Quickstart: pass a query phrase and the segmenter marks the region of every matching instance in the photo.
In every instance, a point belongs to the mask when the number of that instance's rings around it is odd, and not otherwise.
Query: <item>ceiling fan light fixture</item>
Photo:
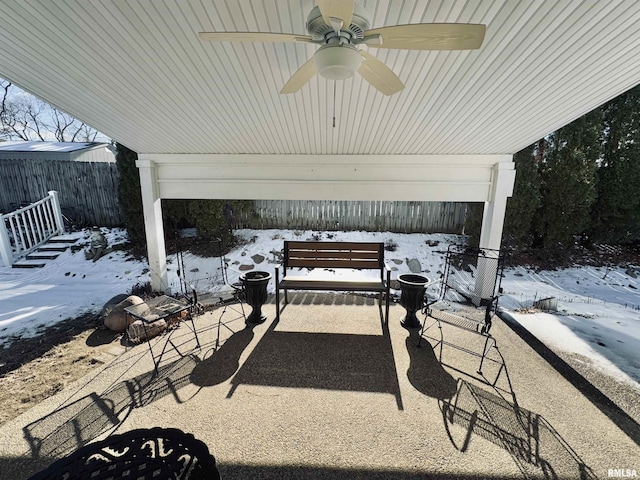
[[[320,48],[313,56],[313,61],[319,74],[327,79],[336,80],[343,80],[352,77],[361,65],[363,58],[361,54],[355,47],[348,45],[327,45]]]

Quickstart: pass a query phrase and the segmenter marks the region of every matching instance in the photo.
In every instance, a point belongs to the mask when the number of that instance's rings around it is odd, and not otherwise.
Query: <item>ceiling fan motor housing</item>
[[[307,18],[307,22],[306,26],[308,34],[315,40],[326,40],[337,35],[332,26],[326,24],[318,7],[317,6],[312,9]],[[350,25],[343,25],[340,36],[349,37],[349,43],[351,39],[362,39],[365,31],[370,29],[370,23],[366,16],[366,10],[361,5],[355,4],[353,14]]]
[[[363,60],[362,55],[352,44],[353,40],[362,39],[365,31],[370,28],[370,23],[366,17],[364,7],[355,4],[351,21],[349,25],[343,25],[339,32],[326,23],[318,7],[314,7],[308,15],[306,28],[309,34],[315,40],[324,42],[324,45],[319,48],[314,55],[313,60],[319,74],[324,77],[333,80],[342,80],[352,77],[360,66]]]

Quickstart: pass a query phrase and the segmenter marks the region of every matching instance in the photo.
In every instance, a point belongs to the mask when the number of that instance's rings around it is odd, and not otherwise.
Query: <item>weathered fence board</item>
[[[466,203],[436,202],[347,201],[267,200],[254,202],[256,216],[240,215],[236,220],[236,226],[247,228],[279,228],[325,230],[356,230],[439,233],[462,233],[467,207]],[[49,190],[58,190],[62,213],[78,226],[98,225],[108,227],[123,224],[118,199],[118,172],[115,163],[52,161],[33,159],[26,161],[15,159],[1,159],[0,164],[0,212],[9,212],[34,202],[46,195]]]
[[[0,212],[9,212],[34,202],[45,196],[49,190],[55,190],[59,192],[60,205],[63,213],[78,226],[98,225],[107,227],[123,225],[118,198],[118,180],[119,176],[116,164],[112,162],[85,162],[36,160],[2,159],[0,163]]]
[[[254,201],[255,216],[241,215],[237,219],[237,228],[276,228],[326,230],[354,230],[387,231],[410,233],[459,233],[463,231],[467,207],[466,203],[443,202],[371,201],[300,201],[267,200],[263,201]]]

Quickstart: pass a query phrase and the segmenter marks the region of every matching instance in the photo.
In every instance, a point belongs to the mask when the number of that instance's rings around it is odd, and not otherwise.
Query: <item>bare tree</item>
[[[55,140],[62,142],[94,142],[99,133],[88,125],[61,111],[45,102],[22,91],[8,81],[0,79],[0,87],[2,91],[2,100],[0,112],[0,140],[38,140],[42,141]]]

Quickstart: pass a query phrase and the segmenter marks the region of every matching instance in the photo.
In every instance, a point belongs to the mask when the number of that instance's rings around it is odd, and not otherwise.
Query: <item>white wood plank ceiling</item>
[[[315,44],[237,44],[200,42],[198,31],[245,31],[305,33],[305,18],[314,5],[314,0],[0,0],[0,76],[8,79],[140,153],[327,154],[511,154],[640,82],[640,3],[636,0],[393,0],[363,1],[373,28],[405,23],[458,22],[487,24],[484,45],[476,51],[425,52],[394,50],[368,50],[392,69],[407,86],[402,92],[386,98],[358,76],[335,84],[335,129],[333,125],[334,83],[317,76],[297,94],[279,95],[279,90],[297,68],[314,54]]]

